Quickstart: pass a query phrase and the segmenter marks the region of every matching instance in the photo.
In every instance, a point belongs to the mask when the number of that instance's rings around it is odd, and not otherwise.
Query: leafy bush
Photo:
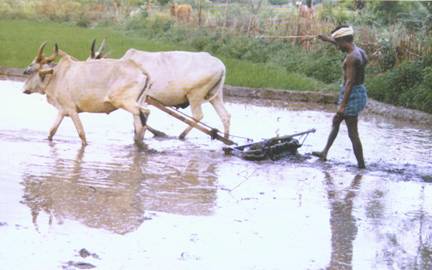
[[[79,16],[81,17],[77,20],[76,25],[80,27],[89,27],[91,23],[91,21],[85,16]]]
[[[367,84],[370,96],[378,100],[393,104],[417,109],[432,113],[432,57],[427,57],[424,59],[411,62],[403,62],[400,66],[389,71],[383,74],[379,75],[367,80]]]
[[[199,51],[203,51],[206,47],[209,42],[210,38],[207,32],[202,30],[197,30],[199,31],[195,31],[189,38],[189,41],[192,47],[197,50]]]
[[[273,5],[283,5],[288,4],[288,0],[269,0],[269,3]]]
[[[162,35],[170,30],[174,24],[174,20],[165,14],[161,13],[156,14],[150,17],[147,17],[144,12],[143,14],[132,17],[126,24],[126,30],[134,30],[143,31],[152,36]]]
[[[385,71],[390,69],[394,67],[396,63],[397,59],[396,55],[396,51],[393,45],[389,40],[381,39],[379,42],[380,48],[378,56],[378,63],[382,71]]]
[[[164,6],[170,2],[170,0],[157,0],[158,3],[162,6]]]
[[[336,25],[346,24],[353,21],[353,17],[354,13],[353,12],[342,5],[337,5],[337,6],[329,2],[325,2],[318,10],[318,17],[322,20],[331,22]]]

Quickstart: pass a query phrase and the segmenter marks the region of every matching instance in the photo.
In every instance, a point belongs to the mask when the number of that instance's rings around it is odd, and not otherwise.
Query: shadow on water
[[[53,142],[49,147],[49,154],[41,159],[39,164],[26,164],[22,184],[24,188],[23,203],[31,209],[33,225],[39,230],[39,217],[41,213],[47,213],[49,226],[54,222],[62,224],[64,219],[76,220],[90,227],[101,228],[117,233],[124,234],[135,230],[147,219],[156,213],[146,213],[150,211],[160,211],[170,213],[186,215],[211,215],[216,200],[215,173],[216,164],[212,163],[210,158],[203,163],[203,158],[199,155],[189,155],[187,159],[182,155],[175,156],[168,153],[157,153],[140,148],[133,145],[120,149],[112,148],[101,155],[114,156],[113,160],[108,161],[103,157],[92,157],[87,148],[78,148],[74,158],[67,158],[67,152]]]

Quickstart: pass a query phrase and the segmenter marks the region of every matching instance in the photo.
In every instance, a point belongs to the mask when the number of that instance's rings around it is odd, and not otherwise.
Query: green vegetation
[[[127,49],[132,48],[144,49],[149,51],[164,50],[173,50],[175,46],[158,42],[154,42],[141,38],[131,38],[113,30],[112,27],[100,27],[93,29],[77,27],[77,26],[48,22],[42,22],[22,20],[0,20],[0,66],[24,67],[30,63],[36,55],[37,49],[43,41],[49,41],[52,47],[56,41],[61,49],[80,59],[86,59],[89,55],[91,42],[95,38],[100,42],[103,38],[107,39],[109,44],[108,51],[111,57],[120,57]],[[51,48],[47,48],[45,54],[49,54]]]
[[[207,51],[221,58],[227,66],[227,83],[241,86],[304,90],[325,90],[336,91],[341,80],[341,65],[344,55],[333,47],[313,39],[292,38],[298,35],[315,35],[319,33],[327,33],[338,24],[349,24],[355,26],[355,43],[365,49],[369,57],[366,81],[371,98],[397,105],[432,112],[431,58],[432,50],[432,1],[394,1],[362,0],[316,1],[314,17],[301,17],[295,5],[296,0],[231,0],[227,6],[223,0],[185,0],[176,2],[190,4],[193,9],[190,20],[186,22],[178,21],[169,11],[170,0],[14,0],[0,0],[0,59],[0,65],[11,66],[24,66],[33,58],[37,48],[42,41],[58,42],[64,50],[81,59],[87,58],[91,40],[107,38],[111,57],[119,57],[130,47],[151,51],[174,50]]]
[[[86,59],[89,55],[91,42],[95,38],[100,41],[104,38],[107,38],[109,55],[114,58],[119,57],[129,48],[135,48],[150,51],[183,50],[194,50],[194,48],[185,44],[177,44],[172,42],[154,41],[147,34],[137,35],[125,34],[111,27],[83,28],[71,25],[48,22],[41,22],[22,20],[0,20],[0,66],[24,67],[32,61],[40,44],[48,40],[52,46],[54,42],[58,43],[61,49],[80,59]],[[294,72],[289,72],[280,66],[270,66],[264,63],[253,63],[249,61],[236,59],[230,57],[220,56],[228,69],[227,84],[251,87],[265,87],[279,89],[314,90],[320,90],[329,88],[326,84]],[[49,54],[49,50],[46,50],[45,54]]]
[[[423,59],[411,62],[404,62],[399,66],[390,70],[383,74],[375,76],[368,81],[367,85],[370,95],[379,100],[392,104],[422,110],[426,112],[432,113],[432,56],[428,56]]]

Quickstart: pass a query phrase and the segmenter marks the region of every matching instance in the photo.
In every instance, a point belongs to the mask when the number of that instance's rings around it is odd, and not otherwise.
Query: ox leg
[[[149,131],[156,137],[167,137],[167,134],[163,132],[153,128],[146,124],[146,122],[149,116],[150,112],[151,111],[142,106],[139,107],[140,112],[144,114],[143,116],[146,118],[145,121],[142,121],[144,126],[145,126],[145,129]],[[141,118],[142,120],[142,117]]]
[[[142,118],[138,115],[134,114],[133,116],[134,120],[134,139],[135,143],[140,144],[142,143],[144,137],[145,129],[145,123],[143,123]]]
[[[82,124],[78,115],[78,113],[74,113],[70,115],[70,116],[74,124],[80,138],[83,146],[87,145],[87,143],[85,133]]]
[[[137,106],[139,107],[141,123],[142,123],[146,130],[150,131],[155,137],[169,137],[165,133],[161,131],[151,127],[152,126],[147,125],[147,120],[150,114],[150,110],[143,106]],[[144,138],[144,135],[143,136]]]
[[[167,134],[163,132],[153,128],[148,125],[146,125],[146,128],[156,137],[165,137],[169,136]]]
[[[60,112],[59,112],[55,121],[53,125],[49,131],[48,141],[49,140],[51,141],[53,137],[57,131],[59,126],[64,118],[64,114]]]
[[[196,103],[191,102],[191,109],[193,118],[198,122],[199,121],[203,118],[203,115],[201,105],[200,103],[196,104]],[[180,134],[179,138],[183,140],[186,136],[195,126],[195,125],[193,126],[189,126]]]
[[[214,108],[221,120],[224,128],[224,137],[228,139],[229,137],[230,122],[231,116],[226,109],[223,103],[222,97],[218,96],[211,100],[210,101],[210,102]]]
[[[131,107],[129,111],[134,115],[135,139],[134,137],[136,143],[141,145],[144,138],[144,135],[147,128],[147,120],[150,114],[150,111],[145,107],[143,107],[138,104],[136,104],[136,108],[135,109]],[[135,111],[138,111],[138,114],[135,113]]]
[[[146,124],[147,119],[150,112],[147,108],[141,106],[137,103],[135,99],[131,99],[126,93],[121,91],[122,89],[115,91],[106,99],[116,108],[121,108],[129,112],[133,115],[134,129],[134,141],[138,144],[142,144],[144,136]]]

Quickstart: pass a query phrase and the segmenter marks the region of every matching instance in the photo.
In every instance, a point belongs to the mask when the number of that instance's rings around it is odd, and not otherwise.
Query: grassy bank
[[[149,51],[184,50],[195,50],[187,45],[180,45],[168,42],[152,41],[144,34],[140,36],[127,34],[113,27],[84,28],[73,25],[40,21],[18,20],[8,20],[2,19],[0,23],[0,66],[17,67],[24,67],[30,63],[35,56],[38,47],[44,41],[49,41],[50,47],[56,41],[61,49],[80,59],[86,59],[89,54],[90,43],[95,38],[99,40],[106,38],[108,42],[108,51],[111,57],[120,57],[129,47]],[[220,56],[227,68],[227,84],[240,86],[298,90],[319,90],[331,88],[327,84],[300,74],[289,72],[283,67],[261,63],[253,63],[247,60],[240,60],[224,56]],[[49,46],[46,55],[50,52]]]

